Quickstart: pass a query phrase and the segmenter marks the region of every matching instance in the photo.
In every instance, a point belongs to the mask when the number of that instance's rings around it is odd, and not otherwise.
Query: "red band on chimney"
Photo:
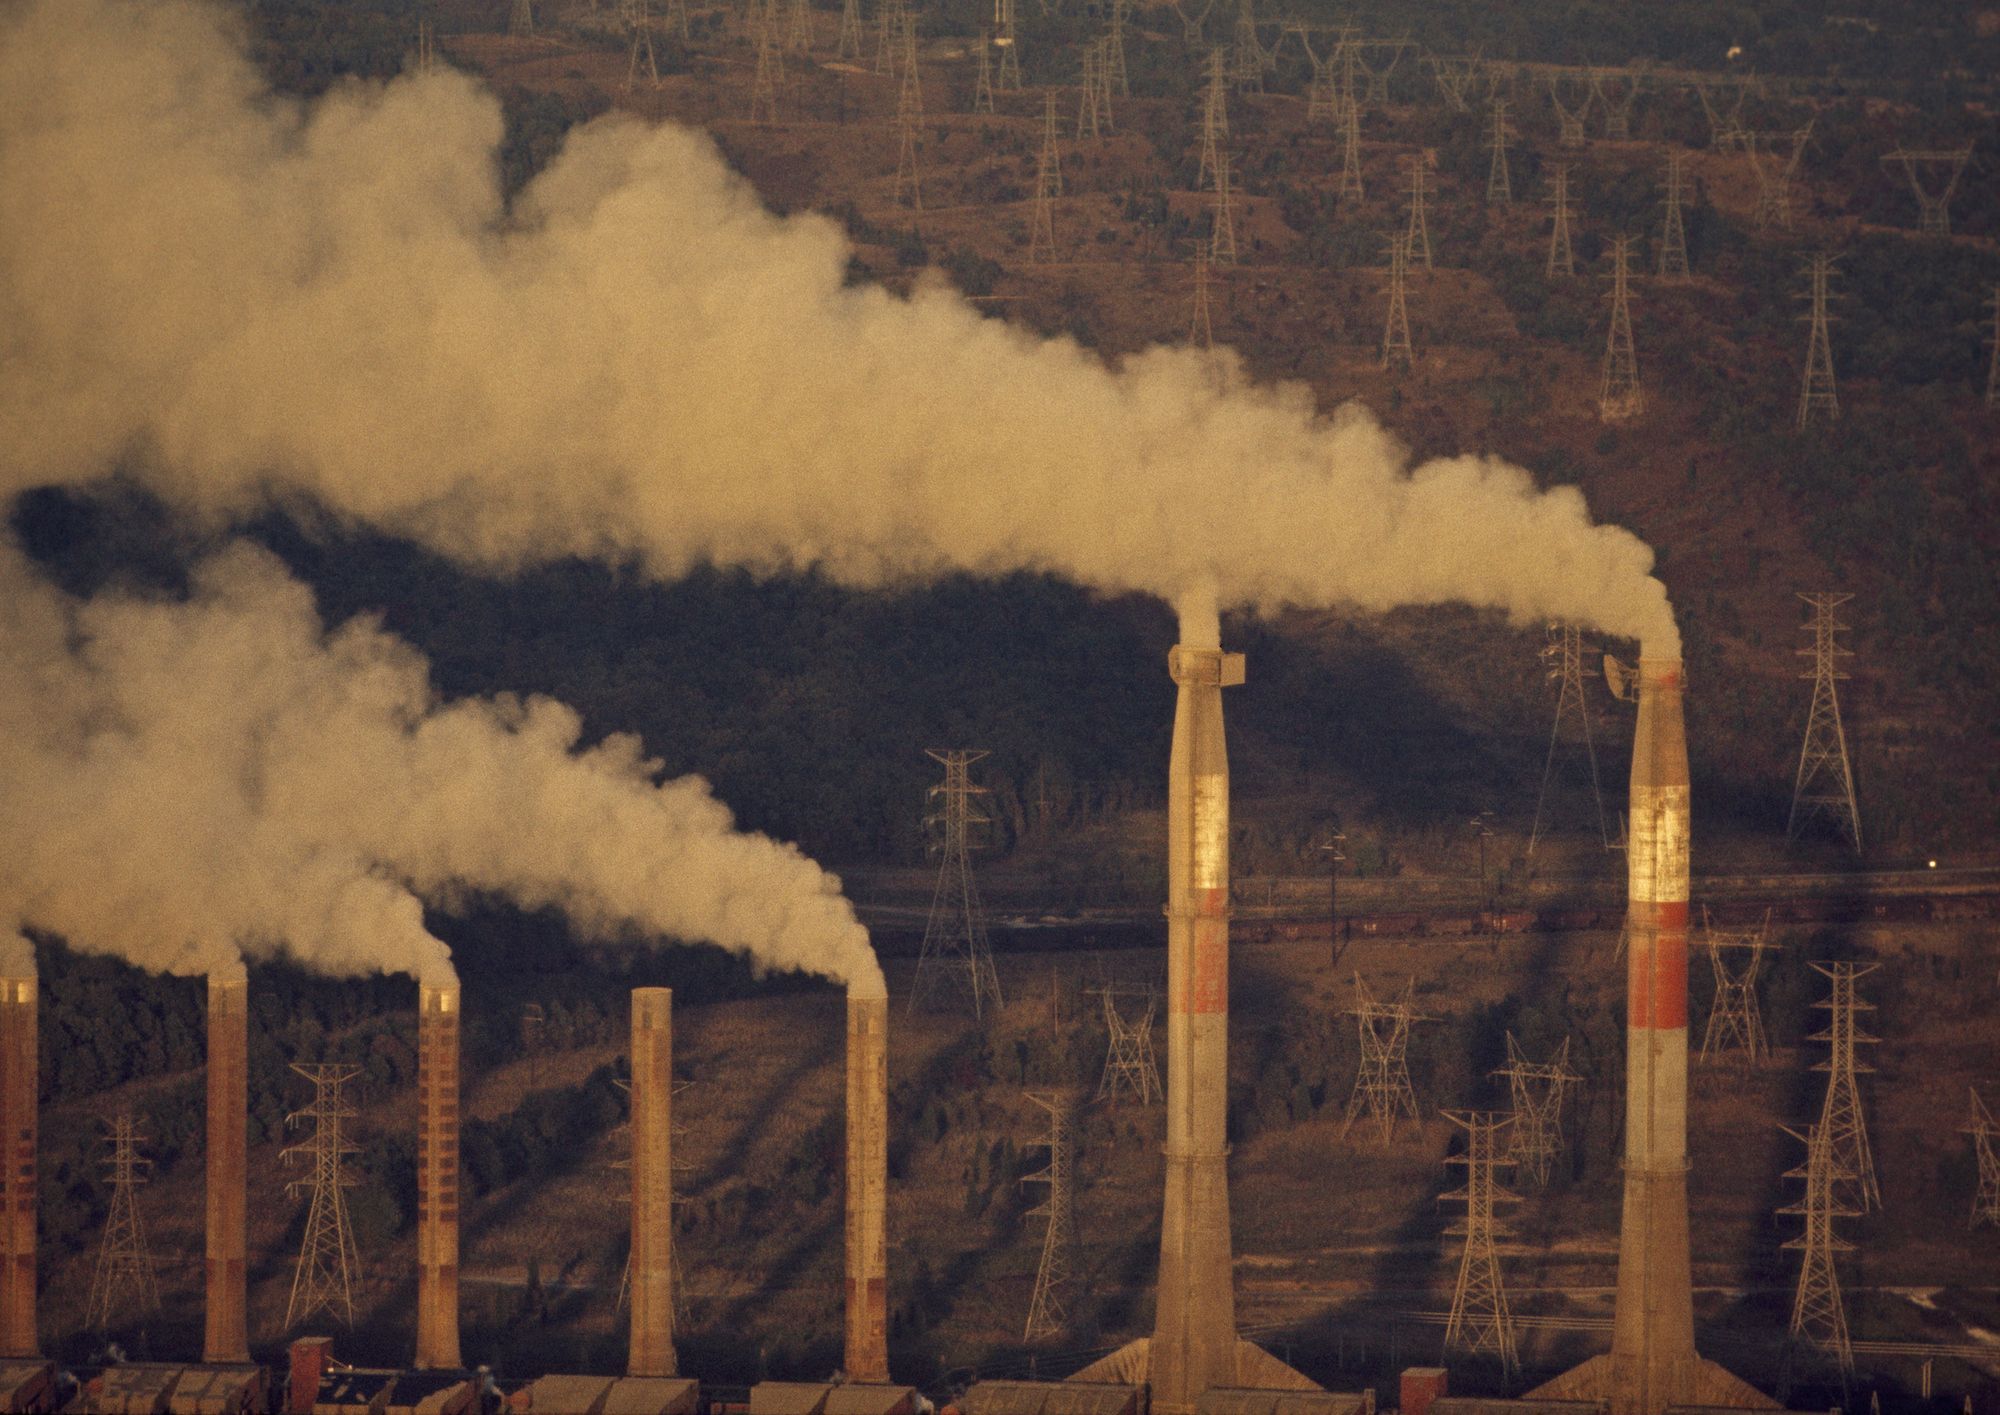
[[[1228,951],[1225,924],[1204,917],[1194,922],[1189,990],[1185,1011],[1191,1014],[1225,1014],[1228,1006]],[[1226,891],[1205,891],[1202,893],[1222,893]]]

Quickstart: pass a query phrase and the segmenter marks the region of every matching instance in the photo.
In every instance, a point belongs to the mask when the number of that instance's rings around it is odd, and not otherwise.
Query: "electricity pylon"
[[[775,19],[769,4],[759,3],[755,35],[756,57],[750,103],[750,121],[755,122],[777,122],[777,90],[784,80],[783,60],[774,33]]]
[[[903,22],[901,70],[897,117],[899,144],[898,161],[894,197],[900,203],[906,199],[912,210],[920,212],[922,208],[919,162],[920,130],[923,113],[922,91],[917,56],[914,16],[906,14]]]
[[[876,51],[873,67],[875,73],[886,76],[896,73],[900,62],[903,30],[906,8],[904,0],[882,0],[877,15],[877,34]],[[753,5],[769,4],[769,0],[748,0]]]
[[[1860,1000],[1855,993],[1855,982],[1879,966],[1842,963],[1811,965],[1833,983],[1832,996],[1813,1005],[1829,1012],[1828,1028],[1809,1039],[1829,1042],[1829,1058],[1812,1069],[1828,1072],[1828,1085],[1819,1122],[1833,1157],[1841,1201],[1860,1215],[1881,1207],[1882,1202],[1856,1079],[1858,1073],[1873,1070],[1856,1060],[1855,1045],[1875,1042],[1879,1039],[1858,1031],[1856,1012],[1873,1010],[1873,1005]]]
[[[280,1152],[285,1163],[306,1157],[312,1166],[310,1176],[287,1182],[288,1195],[310,1190],[311,1198],[285,1321],[287,1329],[322,1310],[353,1326],[352,1276],[360,1265],[348,1216],[345,1191],[354,1181],[345,1176],[344,1161],[359,1148],[345,1139],[343,1123],[357,1113],[344,1097],[343,1086],[361,1073],[358,1065],[326,1064],[292,1064],[291,1069],[314,1084],[314,1098],[308,1106],[287,1116],[287,1126],[296,1127],[312,1121],[314,1129],[310,1139]]]
[[[1753,215],[1756,227],[1790,230],[1792,222],[1791,197],[1792,188],[1811,129],[1811,124],[1788,133],[1748,134],[1743,145],[1759,184],[1758,202]]]
[[[1542,834],[1545,810],[1567,719],[1573,723],[1574,739],[1580,739],[1587,765],[1601,843],[1608,849],[1610,844],[1591,727],[1591,716],[1585,691],[1580,626],[1567,624],[1551,624],[1546,642],[1540,653],[1548,679],[1558,683],[1559,691],[1528,850],[1532,856]]]
[[[1996,1153],[1996,1140],[2000,1140],[2000,1125],[1975,1088],[1970,1088],[1971,1116],[1965,1131],[1972,1139],[1977,1169],[1977,1185],[1968,1225],[1974,1227],[1986,1223],[2000,1228],[2000,1153]]]
[[[1203,91],[1201,143],[1196,186],[1204,185],[1217,168],[1221,142],[1228,134],[1225,53],[1220,47],[1210,50],[1207,80]]]
[[[1016,0],[995,0],[996,20],[995,46],[999,49],[997,84],[1002,91],[1021,91],[1022,85],[1016,17]]]
[[[1769,1054],[1769,1045],[1762,1022],[1757,987],[1764,952],[1777,946],[1767,941],[1770,909],[1757,927],[1745,930],[1717,930],[1704,904],[1703,915],[1703,941],[1711,961],[1714,984],[1714,994],[1699,1055],[1704,1062],[1713,1055],[1719,1060],[1732,1050],[1741,1052],[1746,1069],[1756,1069]],[[1740,953],[1747,955],[1741,964],[1731,963],[1726,955]]]
[[[1386,369],[1399,365],[1407,369],[1414,361],[1406,305],[1408,246],[1406,237],[1392,236],[1389,241],[1388,306],[1381,355],[1381,366]]]
[[[1498,202],[1511,203],[1513,199],[1508,158],[1508,145],[1514,134],[1507,117],[1507,102],[1496,98],[1492,103],[1490,132],[1491,154],[1486,198],[1489,203]]]
[[[1556,80],[1551,78],[1548,83],[1549,95],[1559,123],[1559,144],[1563,149],[1574,150],[1583,148],[1586,144],[1585,122],[1591,103],[1591,95],[1587,92],[1583,102],[1573,111],[1563,103]]]
[[[1788,845],[1796,842],[1802,830],[1818,815],[1828,816],[1845,835],[1858,855],[1862,850],[1862,835],[1852,771],[1838,699],[1837,683],[1849,676],[1839,668],[1839,661],[1853,655],[1835,637],[1849,628],[1835,617],[1837,609],[1854,598],[1850,593],[1802,592],[1797,596],[1813,609],[1804,629],[1812,636],[1812,646],[1795,652],[1814,661],[1812,669],[1797,676],[1813,680],[1813,688],[1787,829]]]
[[[1031,264],[1054,259],[1055,251],[1052,216],[1053,200],[1062,190],[1055,94],[1045,94],[1043,139],[1038,158],[1032,211],[1028,259]]]
[[[1513,1122],[1507,1156],[1522,1179],[1540,1189],[1548,1184],[1552,1163],[1563,1142],[1562,1115],[1567,1093],[1583,1079],[1568,1066],[1569,1040],[1566,1036],[1550,1062],[1537,1063],[1527,1060],[1510,1030],[1505,1034],[1509,1063],[1491,1074],[1509,1079]]]
[[[1751,86],[1748,81],[1737,84],[1732,102],[1726,111],[1719,110],[1711,99],[1705,86],[1698,79],[1693,85],[1711,127],[1711,149],[1717,152],[1725,152],[1735,147],[1748,147],[1753,139],[1740,120],[1741,109]]]
[[[812,44],[810,0],[788,0],[787,13],[788,20],[785,45],[788,51],[801,54],[810,52]]]
[[[1447,1235],[1464,1237],[1460,1268],[1444,1339],[1445,1348],[1473,1355],[1491,1351],[1500,1361],[1504,1375],[1510,1377],[1519,1369],[1514,1324],[1506,1297],[1495,1240],[1506,1233],[1505,1224],[1494,1216],[1495,1204],[1514,1202],[1516,1197],[1498,1186],[1493,1172],[1500,1165],[1509,1163],[1498,1142],[1499,1131],[1514,1121],[1504,1114],[1476,1111],[1444,1111],[1446,1118],[1466,1131],[1466,1149],[1445,1159],[1446,1165],[1463,1165],[1467,1171],[1464,1186],[1439,1196],[1444,1200],[1464,1200],[1466,1217],[1445,1229]]]
[[[107,1330],[115,1301],[131,1299],[139,1312],[151,1312],[159,1307],[155,1262],[148,1245],[136,1196],[137,1187],[145,1183],[152,1161],[139,1155],[138,1148],[145,1138],[129,1112],[120,1111],[106,1126],[105,1140],[110,1150],[103,1162],[111,1197],[99,1245],[86,1309],[88,1324],[97,1331]]]
[[[1839,408],[1828,333],[1828,285],[1835,258],[1825,252],[1811,256],[1806,269],[1810,287],[1808,296],[1811,306],[1809,343],[1796,423],[1801,432],[1811,425],[1816,415],[1829,420],[1838,418]]]
[[[1340,103],[1342,167],[1337,187],[1337,198],[1342,201],[1359,201],[1364,197],[1360,151],[1360,102],[1351,79]]]
[[[426,17],[418,21],[415,69],[419,75],[428,75],[437,71],[439,64],[434,23]]]
[[[1001,1005],[1002,998],[988,942],[985,921],[970,862],[970,837],[974,827],[989,824],[989,818],[974,807],[975,798],[986,795],[986,789],[970,785],[969,766],[990,754],[984,750],[928,749],[926,754],[946,767],[946,781],[929,792],[931,811],[924,824],[932,831],[942,861],[911,994],[910,1010],[926,1004],[946,986],[968,995],[976,1018]]]
[[[1234,75],[1240,93],[1262,93],[1266,55],[1258,35],[1253,0],[1239,0],[1232,42],[1232,56],[1234,60]]]
[[[987,32],[982,30],[976,47],[977,65],[973,102],[973,113],[991,115],[995,113],[990,38]]]
[[[1667,161],[1664,225],[1659,255],[1658,273],[1664,279],[1679,281],[1687,279],[1690,273],[1683,217],[1684,179],[1684,156],[1677,150],[1669,150]]]
[[[1211,278],[1209,248],[1207,241],[1196,242],[1194,262],[1193,305],[1188,341],[1205,349],[1213,349],[1210,289]]]
[[[1394,1003],[1377,1002],[1358,973],[1354,976],[1359,1001],[1346,1011],[1357,1018],[1360,1047],[1360,1063],[1355,1086],[1348,1103],[1341,1128],[1343,1138],[1363,1110],[1377,1124],[1382,1140],[1391,1140],[1400,1118],[1417,1119],[1419,1114],[1407,1064],[1407,1047],[1410,1028],[1416,1022],[1437,1020],[1413,1012],[1413,979]]]
[[[1025,1092],[1029,1099],[1048,1113],[1050,1126],[1047,1138],[1029,1144],[1048,1149],[1048,1163],[1042,1171],[1024,1177],[1022,1183],[1045,1183],[1049,1188],[1044,1203],[1028,1212],[1028,1217],[1043,1216],[1047,1219],[1042,1253],[1023,1337],[1028,1341],[1061,1335],[1067,1324],[1076,1242],[1072,1180],[1073,1164],[1075,1093],[1065,1090]]]
[[[1157,993],[1148,989],[1143,995],[1145,1006],[1137,1019],[1128,1019],[1119,1009],[1117,998],[1127,996],[1108,986],[1100,990],[1108,1039],[1107,1056],[1096,1099],[1115,1101],[1128,1090],[1143,1106],[1164,1098],[1152,1037],[1158,1002]]]
[[[1551,199],[1553,218],[1550,245],[1545,266],[1545,278],[1570,277],[1575,273],[1570,227],[1569,182],[1570,166],[1559,162],[1554,168],[1554,184]]]
[[[1592,95],[1605,111],[1605,139],[1613,141],[1626,141],[1630,139],[1630,118],[1637,97],[1642,87],[1640,74],[1637,70],[1625,71],[1627,86],[1621,99],[1615,103],[1609,96],[1604,81],[1609,72],[1592,69],[1589,76]]]
[[[531,38],[535,30],[531,0],[513,0],[510,15],[509,32],[512,37]]]
[[[1114,88],[1120,97],[1130,97],[1129,77],[1124,42],[1124,32],[1131,0],[1112,0],[1108,26],[1103,41],[1104,78],[1107,86],[1107,107],[1109,91]]]
[[[1225,149],[1217,154],[1214,187],[1211,204],[1212,220],[1209,241],[1211,260],[1234,265],[1238,256],[1234,222],[1234,200],[1231,182],[1231,156]]]
[[[652,27],[648,11],[649,0],[637,0],[631,15],[631,39],[625,88],[628,93],[636,87],[642,75],[651,87],[658,88],[660,81],[652,35]]]
[[[1087,137],[1096,139],[1111,128],[1110,93],[1104,78],[1105,71],[1102,41],[1091,41],[1081,46],[1081,73],[1076,137],[1079,141]]]
[[[842,16],[837,34],[835,59],[839,60],[858,61],[862,58],[864,50],[863,25],[860,0],[843,0]]]
[[[1632,238],[1621,235],[1613,240],[1611,249],[1614,263],[1611,313],[1599,400],[1601,419],[1607,423],[1636,416],[1643,408],[1643,396],[1639,387],[1629,310],[1629,281]]]
[[[1408,261],[1422,265],[1426,270],[1434,268],[1428,225],[1429,187],[1428,183],[1429,155],[1423,151],[1404,158],[1408,176],[1409,214],[1405,238]]]
[[[1882,158],[1884,165],[1894,162],[1901,164],[1909,180],[1919,206],[1921,233],[1947,238],[1951,232],[1949,206],[1973,148],[1968,145],[1955,150],[1918,150],[1898,148]],[[1939,171],[1944,173],[1943,189],[1933,192],[1925,180],[1925,175]]]
[[[1799,1202],[1780,1208],[1779,1213],[1803,1216],[1804,1232],[1782,1246],[1802,1251],[1802,1266],[1789,1327],[1790,1342],[1808,1345],[1837,1364],[1843,1383],[1852,1374],[1853,1356],[1834,1254],[1852,1250],[1853,1245],[1835,1236],[1832,1225],[1834,1218],[1856,1216],[1858,1211],[1843,1203],[1838,1192],[1844,1177],[1823,1123],[1802,1131],[1780,1127],[1807,1146],[1806,1164],[1789,1171],[1786,1177],[1805,1180],[1805,1191]]]

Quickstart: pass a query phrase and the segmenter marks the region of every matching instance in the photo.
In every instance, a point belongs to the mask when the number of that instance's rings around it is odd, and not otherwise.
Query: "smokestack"
[[[206,1068],[206,1226],[204,1363],[241,1364],[249,1361],[246,1314],[247,1056],[247,979],[210,976],[208,980],[208,1052]]]
[[[1612,1356],[1614,1415],[1659,1411],[1668,1405],[1690,1403],[1698,1371],[1693,1339],[1686,1150],[1687,1046],[1687,928],[1689,908],[1690,792],[1683,706],[1683,670],[1679,659],[1640,659],[1639,702],[1629,793],[1627,1098],[1622,1223]]]
[[[456,982],[440,985],[421,983],[418,1046],[418,1272],[416,1368],[461,1370],[458,1316],[459,1059],[460,990]]]
[[[889,1376],[886,1342],[886,1278],[887,1084],[886,1033],[888,1002],[886,995],[857,995],[851,988],[847,997],[846,1252],[846,1371],[850,1381],[887,1384]]]
[[[664,1377],[678,1374],[673,1329],[671,1109],[672,1101],[672,991],[666,987],[635,988],[631,995],[631,1212],[630,1279],[631,1320],[628,1374],[637,1377]]]
[[[38,984],[34,976],[0,977],[0,1246],[0,1356],[13,1358],[38,1356],[36,1258],[37,1218],[38,1072]]]
[[[1168,957],[1168,1054],[1165,1194],[1155,1332],[1149,1348],[1149,1375],[1155,1406],[1190,1410],[1205,1389],[1238,1384],[1226,1135],[1229,873],[1229,782],[1220,689],[1245,681],[1244,656],[1182,644],[1169,651],[1169,670],[1178,687],[1169,770]]]

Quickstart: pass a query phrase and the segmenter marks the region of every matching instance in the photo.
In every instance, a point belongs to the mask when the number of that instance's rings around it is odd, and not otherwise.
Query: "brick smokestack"
[[[38,1355],[36,1259],[37,1221],[38,1067],[38,983],[33,975],[0,978],[0,1357],[32,1357]]]
[[[225,978],[210,974],[208,981],[208,1052],[206,1068],[206,1222],[204,1363],[239,1364],[249,1362],[247,1335],[246,1211],[247,1161],[247,980],[241,977]]]
[[[637,1377],[664,1377],[678,1374],[673,1326],[672,1201],[672,990],[665,987],[634,988],[631,995],[631,1154],[630,1339],[627,1374]]]
[[[444,984],[421,983],[418,1041],[418,1262],[417,1337],[414,1364],[419,1369],[461,1370],[458,1309],[459,1102],[460,988],[455,982]]]
[[[889,1379],[886,1339],[887,1285],[886,1201],[888,1136],[886,1035],[888,1004],[887,995],[856,995],[851,989],[847,997],[846,1148],[846,1371],[850,1381],[885,1384]]]

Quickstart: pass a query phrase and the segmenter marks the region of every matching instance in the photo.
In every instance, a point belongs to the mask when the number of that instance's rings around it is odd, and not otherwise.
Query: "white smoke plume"
[[[0,489],[94,478],[119,457],[172,501],[224,517],[292,493],[485,567],[570,555],[634,560],[665,576],[703,560],[770,568],[813,565],[856,585],[952,568],[1044,568],[1091,586],[1176,596],[1211,582],[1221,605],[1476,603],[1527,621],[1559,617],[1646,642],[1649,655],[1678,656],[1677,637],[1650,549],[1624,529],[1595,525],[1575,489],[1540,492],[1521,468],[1474,455],[1409,466],[1406,451],[1358,405],[1321,415],[1302,386],[1255,387],[1190,351],[1152,349],[1110,369],[1092,352],[987,320],[946,288],[925,286],[909,299],[842,283],[849,248],[829,220],[771,215],[699,133],[612,116],[585,127],[509,211],[502,209],[492,158],[503,127],[494,97],[454,73],[343,87],[305,106],[266,93],[225,13],[200,0],[18,0],[0,18]]]
[[[79,603],[42,581],[12,546],[0,555],[0,929],[39,928],[158,971],[234,972],[242,955],[289,954],[325,972],[408,971],[431,983],[453,978],[446,947],[425,930],[419,898],[447,901],[465,890],[493,891],[528,907],[558,906],[588,936],[702,939],[749,954],[760,966],[820,972],[862,990],[881,991],[881,970],[837,880],[788,845],[735,830],[730,813],[697,777],[662,781],[629,735],[581,748],[577,714],[549,698],[439,701],[422,656],[366,619],[324,631],[309,594],[268,553],[238,544],[199,566],[190,599],[171,603],[110,593]]]

